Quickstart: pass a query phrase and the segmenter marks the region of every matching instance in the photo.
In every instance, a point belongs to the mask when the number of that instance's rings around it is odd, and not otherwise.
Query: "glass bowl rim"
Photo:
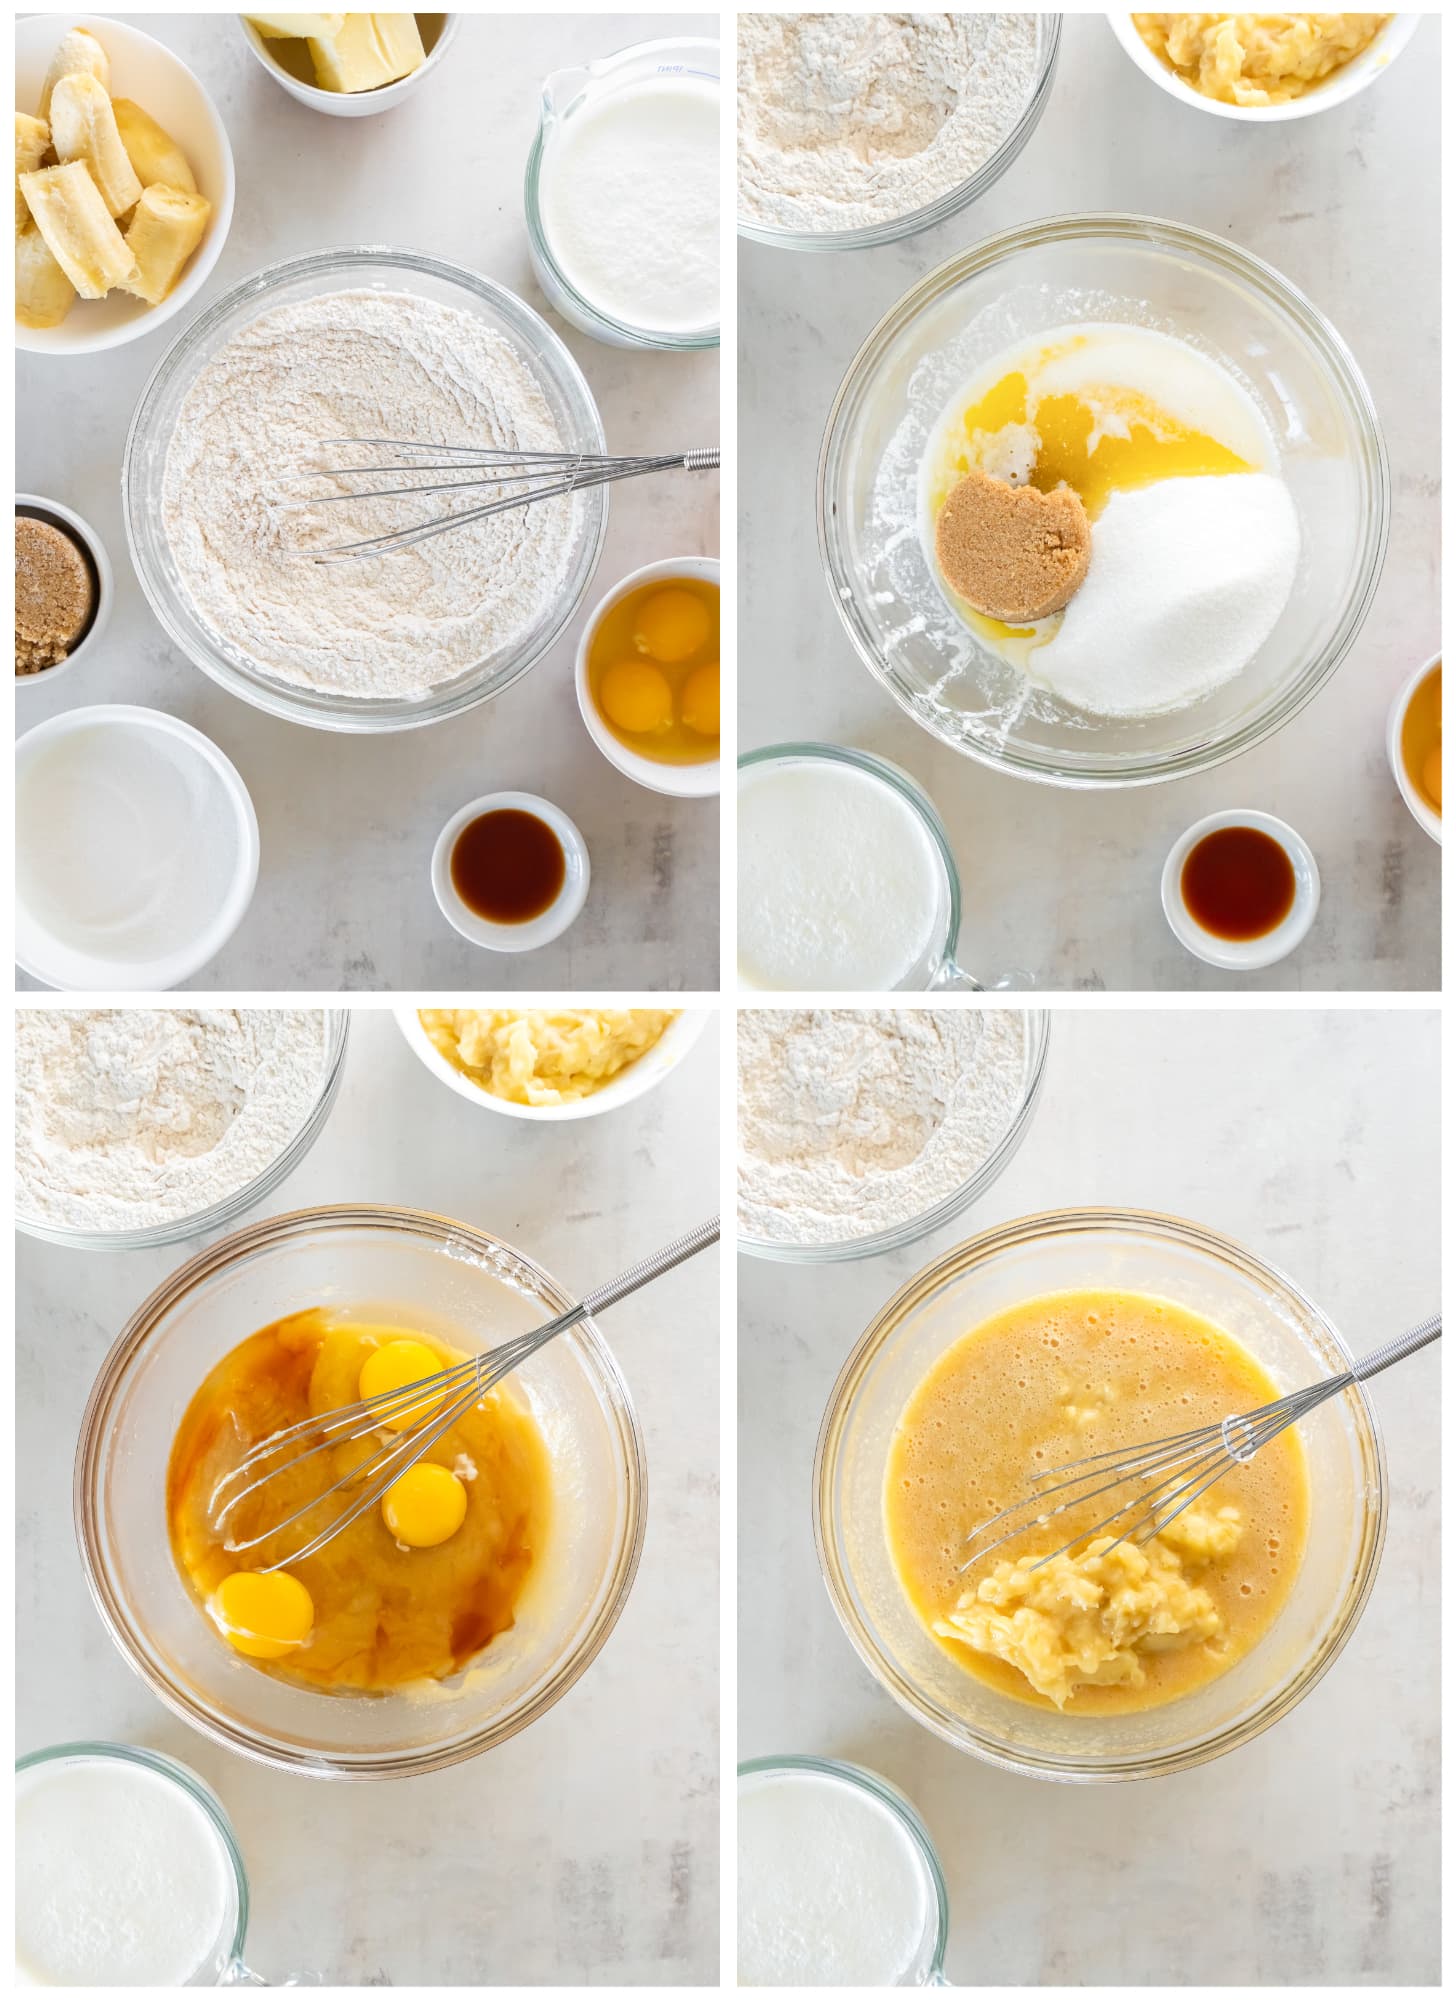
[[[740,753],[736,761],[740,781],[744,771],[758,766],[803,759],[842,764],[888,785],[914,812],[930,838],[945,870],[949,903],[945,937],[942,948],[942,965],[953,965],[958,949],[962,911],[960,875],[946,828],[930,795],[911,774],[876,753],[828,742],[804,740],[776,743]],[[774,990],[746,988],[741,991],[753,993]],[[891,989],[902,992],[914,989]]]
[[[928,1870],[936,1905],[936,1940],[925,1984],[942,1984],[942,1969],[949,1938],[949,1894],[940,1855],[919,1811],[907,1795],[883,1775],[855,1762],[808,1753],[779,1753],[739,1761],[736,1770],[737,1781],[775,1773],[804,1774],[827,1777],[865,1792],[890,1811],[909,1836]]]
[[[552,252],[540,211],[540,183],[546,145],[546,119],[539,117],[526,162],[524,177],[524,217],[529,243],[579,313],[604,331],[610,339],[637,350],[688,353],[713,349],[721,346],[721,312],[719,323],[684,334],[637,327],[618,319],[584,297],[566,275]],[[607,55],[579,65],[584,74],[607,75],[631,59],[665,49],[712,49],[721,69],[721,43],[716,37],[684,36],[653,37],[618,48]],[[722,76],[717,77],[722,102]]]
[[[1163,218],[1122,211],[1083,211],[1016,224],[950,256],[899,297],[867,334],[843,373],[824,426],[816,477],[816,513],[821,567],[835,610],[856,654],[877,683],[932,739],[990,769],[1021,779],[1079,791],[1111,790],[1162,783],[1216,768],[1266,740],[1293,719],[1325,687],[1356,641],[1378,589],[1390,532],[1390,474],[1383,431],[1368,385],[1348,346],[1318,305],[1267,261],[1209,231]],[[994,753],[983,744],[940,733],[924,720],[922,698],[883,662],[858,621],[850,566],[841,562],[837,495],[830,492],[849,442],[845,429],[851,406],[857,407],[886,350],[929,304],[954,286],[1030,249],[1101,239],[1194,259],[1218,269],[1289,319],[1352,415],[1369,495],[1353,594],[1322,650],[1286,687],[1224,738],[1197,743],[1172,755],[1152,753],[1118,768],[1068,767],[1049,758]]]
[[[1035,130],[1050,97],[1061,40],[1062,16],[1058,13],[1037,16],[1041,38],[1035,80],[1013,126],[989,158],[969,178],[928,203],[901,216],[849,229],[806,231],[746,219],[735,209],[735,226],[740,237],[767,247],[817,253],[868,248],[902,240],[951,219],[986,193],[1014,164]]]
[[[258,1175],[231,1194],[206,1209],[145,1228],[111,1231],[71,1230],[16,1213],[16,1230],[43,1242],[90,1252],[128,1251],[160,1247],[187,1241],[237,1220],[276,1189],[297,1169],[318,1139],[333,1110],[342,1081],[352,1020],[348,1007],[323,1008],[326,1038],[324,1072],[314,1104],[281,1152]]]
[[[502,664],[490,687],[481,684],[480,662],[418,699],[388,697],[372,701],[324,694],[310,704],[293,684],[238,669],[209,638],[206,659],[183,630],[173,602],[177,594],[156,572],[136,520],[141,512],[138,465],[156,419],[156,406],[209,334],[231,321],[237,331],[244,327],[243,308],[265,313],[283,285],[319,278],[386,271],[419,274],[467,293],[505,320],[537,365],[582,408],[590,450],[608,449],[600,411],[586,376],[560,336],[531,304],[497,281],[451,260],[394,245],[365,243],[311,251],[262,265],[197,313],[170,340],[139,392],[128,424],[121,465],[122,513],[128,551],[143,595],[166,635],[190,663],[235,697],[276,718],[335,734],[397,734],[463,714],[503,694],[546,655],[568,628],[590,588],[605,545],[609,511],[608,488],[584,489],[583,562],[579,581],[529,647]]]
[[[986,1194],[1010,1164],[1026,1136],[1043,1090],[1051,1038],[1051,1010],[1010,1006],[996,1010],[1022,1014],[1028,1025],[1028,1073],[1017,1109],[1000,1140],[975,1173],[915,1219],[872,1235],[824,1245],[784,1244],[748,1237],[739,1231],[736,1237],[738,1251],[769,1261],[796,1264],[839,1263],[880,1255],[915,1242],[952,1222]],[[944,1002],[953,1011],[966,1012],[965,1003]]]
[[[524,1706],[475,1727],[470,1734],[416,1750],[359,1756],[349,1751],[300,1750],[266,1739],[244,1724],[223,1722],[162,1675],[131,1643],[131,1624],[118,1602],[97,1536],[98,1475],[103,1455],[101,1429],[141,1350],[163,1317],[199,1284],[234,1262],[319,1230],[376,1229],[508,1255],[529,1271],[545,1301],[558,1312],[576,1303],[536,1260],[499,1236],[437,1213],[384,1204],[351,1204],[317,1206],[258,1221],[203,1249],[155,1288],[130,1316],[99,1367],[80,1422],[72,1482],[73,1516],[79,1557],[89,1593],[108,1635],[127,1664],[169,1709],[209,1739],[268,1767],[326,1779],[382,1780],[451,1767],[509,1740],[555,1705],[593,1664],[619,1620],[637,1575],[645,1536],[648,1489],[645,1444],[633,1399],[614,1355],[590,1316],[561,1338],[586,1352],[610,1418],[623,1484],[623,1523],[601,1603],[588,1630]]]
[[[233,1876],[236,1905],[227,1965],[241,1965],[250,1915],[250,1889],[246,1868],[235,1829],[220,1799],[202,1777],[178,1759],[145,1746],[100,1739],[84,1739],[56,1743],[15,1757],[15,1774],[61,1761],[102,1760],[134,1764],[177,1786],[204,1812],[218,1837]]]
[[[1170,1749],[1122,1761],[1084,1762],[1053,1753],[1017,1751],[941,1720],[898,1673],[891,1674],[843,1588],[832,1499],[841,1433],[867,1369],[921,1295],[1006,1251],[1046,1238],[1086,1232],[1143,1234],[1210,1255],[1289,1299],[1314,1322],[1349,1365],[1355,1358],[1331,1319],[1288,1274],[1231,1238],[1200,1223],[1160,1211],[1090,1205],[1047,1210],[1013,1219],[957,1244],[912,1276],[878,1309],[846,1359],[830,1391],[815,1445],[811,1512],[817,1564],[834,1612],[854,1651],[880,1687],[921,1726],[955,1749],[1008,1772],[1059,1782],[1102,1783],[1146,1779],[1192,1769],[1253,1740],[1298,1705],[1334,1664],[1360,1622],[1379,1570],[1389,1513],[1389,1479],[1379,1418],[1363,1384],[1352,1381],[1345,1390],[1370,1467],[1374,1491],[1356,1494],[1356,1510],[1364,1527],[1351,1581],[1315,1656],[1234,1723]]]

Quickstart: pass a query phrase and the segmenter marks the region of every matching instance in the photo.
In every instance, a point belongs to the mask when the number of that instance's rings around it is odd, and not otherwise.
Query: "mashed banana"
[[[1195,91],[1214,100],[1247,108],[1282,104],[1306,94],[1370,46],[1391,15],[1337,14],[1275,15],[1133,14],[1132,19],[1145,44]]]
[[[420,1009],[419,1019],[434,1046],[448,1062],[486,1093],[512,1103],[546,1107],[576,1101],[590,1095],[653,1047],[677,1015],[674,1010],[525,1010]]]
[[[1038,1567],[1035,1555],[1001,1563],[932,1628],[939,1635],[1015,1667],[1038,1693],[1062,1707],[1080,1686],[1144,1685],[1143,1656],[1202,1644],[1216,1651],[1226,1625],[1209,1592],[1184,1576],[1183,1561],[1208,1560],[1233,1551],[1243,1528],[1237,1510],[1225,1506],[1213,1516],[1184,1512],[1163,1533],[1140,1546],[1101,1536],[1080,1552],[1055,1556]]]

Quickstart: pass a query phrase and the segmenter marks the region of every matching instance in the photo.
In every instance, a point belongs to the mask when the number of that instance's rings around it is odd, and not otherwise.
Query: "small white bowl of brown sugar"
[[[15,601],[16,687],[49,686],[58,675],[96,651],[110,612],[114,594],[111,568],[102,541],[82,517],[60,503],[34,494],[16,494]]]

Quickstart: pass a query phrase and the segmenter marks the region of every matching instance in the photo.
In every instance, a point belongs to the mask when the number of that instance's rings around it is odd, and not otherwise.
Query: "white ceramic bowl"
[[[1408,775],[1401,752],[1401,735],[1405,717],[1414,693],[1432,671],[1441,665],[1441,654],[1425,661],[1406,681],[1396,695],[1388,714],[1386,734],[1386,749],[1393,777],[1403,800],[1416,822],[1438,845],[1442,843],[1442,819],[1417,792]]]
[[[706,1008],[684,1010],[668,1025],[658,1043],[586,1098],[555,1106],[525,1106],[489,1094],[456,1069],[436,1049],[421,1025],[416,1007],[399,1006],[393,1011],[405,1040],[425,1067],[459,1096],[481,1109],[532,1122],[563,1122],[594,1116],[618,1108],[654,1088],[682,1060],[701,1034],[709,1017]]]
[[[58,677],[76,665],[86,655],[95,656],[114,601],[114,580],[105,547],[97,533],[83,517],[61,503],[40,495],[20,493],[15,496],[16,513],[39,517],[68,530],[83,546],[90,559],[96,586],[96,605],[92,619],[81,640],[64,660],[39,672],[14,677],[17,691],[53,685]]]
[[[1210,815],[1193,824],[1172,847],[1164,866],[1161,884],[1162,904],[1171,930],[1189,952],[1209,964],[1229,971],[1251,971],[1265,968],[1285,958],[1303,942],[1313,924],[1320,902],[1320,874],[1312,851],[1297,831],[1278,818],[1258,811],[1230,810]],[[1191,849],[1208,834],[1227,827],[1249,827],[1266,833],[1283,847],[1295,872],[1295,895],[1290,911],[1281,923],[1261,937],[1247,940],[1231,940],[1218,937],[1201,927],[1189,912],[1181,894],[1181,875]]]
[[[553,941],[567,930],[583,908],[590,884],[590,862],[585,842],[574,822],[550,801],[525,792],[505,791],[480,797],[460,809],[447,823],[436,841],[431,864],[432,885],[439,909],[459,934],[484,949],[508,953],[525,953]],[[563,885],[555,901],[537,917],[523,923],[497,924],[480,917],[463,902],[451,879],[451,857],[455,842],[467,825],[485,813],[512,809],[530,814],[547,823],[562,844],[566,866]]]
[[[699,557],[662,560],[645,566],[622,578],[598,603],[584,629],[577,649],[575,675],[578,704],[585,726],[599,750],[619,771],[647,789],[675,797],[716,797],[720,790],[720,761],[718,757],[695,764],[669,764],[644,757],[615,737],[596,709],[589,685],[587,656],[604,616],[631,591],[645,583],[687,577],[720,585],[720,565],[718,559]]]
[[[1202,96],[1164,64],[1142,40],[1130,15],[1110,14],[1106,17],[1119,43],[1137,67],[1168,94],[1209,114],[1246,123],[1274,123],[1311,116],[1346,102],[1380,77],[1406,46],[1423,18],[1419,13],[1395,14],[1369,46],[1335,73],[1332,78],[1305,95],[1278,105],[1245,107],[1225,103]]]
[[[278,61],[273,44],[259,33],[245,17],[239,16],[239,23],[256,59],[275,82],[300,103],[331,116],[353,118],[374,115],[398,105],[435,72],[455,38],[461,17],[450,14],[443,16],[433,47],[426,41],[426,59],[419,69],[397,82],[372,91],[352,94],[330,91],[298,79]]]
[[[15,755],[17,797],[25,769],[66,734],[87,729],[142,730],[165,736],[186,755],[190,783],[214,792],[221,811],[232,816],[237,852],[229,886],[205,928],[161,957],[111,959],[63,942],[38,920],[17,895],[15,907],[16,961],[26,973],[60,990],[165,990],[182,984],[209,962],[235,932],[251,901],[257,879],[260,851],[258,823],[250,796],[236,768],[209,738],[174,716],[144,707],[107,704],[70,709],[39,724],[18,740]],[[105,840],[108,822],[107,801],[97,801],[95,840]],[[25,833],[17,810],[17,856]]]
[[[112,93],[136,102],[178,143],[212,209],[204,235],[171,294],[156,307],[117,290],[100,301],[77,300],[60,326],[41,330],[15,324],[15,346],[30,352],[58,355],[89,353],[121,345],[156,330],[194,299],[218,261],[229,231],[235,200],[235,168],[227,134],[212,100],[192,72],[160,42],[113,17],[82,17],[67,13],[31,14],[15,25],[16,101],[20,109],[34,109],[54,50],[64,33],[79,25],[96,35],[110,59]]]

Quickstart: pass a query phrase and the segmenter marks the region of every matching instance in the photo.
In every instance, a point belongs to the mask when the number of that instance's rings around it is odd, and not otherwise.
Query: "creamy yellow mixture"
[[[1196,92],[1217,101],[1248,107],[1274,106],[1297,98],[1321,84],[1370,46],[1391,15],[1339,14],[1274,15],[1133,14],[1133,22],[1146,45]]]
[[[1028,1492],[1033,1475],[1097,1452],[1123,1449],[1256,1408],[1281,1393],[1252,1356],[1221,1328],[1170,1300],[1118,1291],[1056,1293],[1009,1309],[973,1330],[940,1357],[905,1405],[891,1446],[884,1495],[887,1540],[900,1581],[917,1616],[964,1668],[1007,1694],[1076,1715],[1118,1713],[1162,1705],[1214,1679],[1257,1644],[1285,1602],[1302,1558],[1309,1512],[1304,1448],[1293,1429],[1264,1447],[1251,1463],[1232,1468],[1149,1543],[1110,1545],[1118,1530],[1077,1546],[1123,1496],[1104,1497],[987,1554],[962,1575],[965,1536]],[[1074,1548],[1037,1569],[1031,1566],[1070,1540]]]
[[[675,1010],[527,1010],[420,1009],[419,1018],[433,1045],[452,1066],[486,1093],[520,1105],[547,1106],[576,1101],[590,1095],[653,1047],[677,1015]]]

